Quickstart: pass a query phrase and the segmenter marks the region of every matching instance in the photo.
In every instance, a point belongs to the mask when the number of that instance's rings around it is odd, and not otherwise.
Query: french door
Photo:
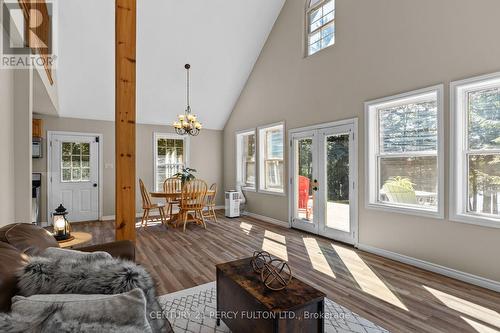
[[[291,149],[290,178],[291,186],[291,205],[292,227],[351,244],[355,244],[357,240],[357,196],[356,189],[357,161],[355,139],[356,121],[352,120],[338,125],[332,124],[328,127],[309,128],[305,130],[294,130],[290,131]]]

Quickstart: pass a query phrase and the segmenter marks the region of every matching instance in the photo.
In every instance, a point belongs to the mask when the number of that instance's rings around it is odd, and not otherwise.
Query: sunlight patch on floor
[[[466,322],[475,330],[480,333],[497,333],[500,331],[492,328],[483,324],[477,322],[471,319],[461,316],[461,320],[462,319]]]
[[[265,229],[264,237],[268,239],[270,239],[283,244],[286,244],[286,240],[285,236],[279,234],[266,230]]]
[[[240,223],[240,228],[243,229],[244,233],[245,232],[248,236],[250,232],[253,226],[253,225],[243,222]]]
[[[435,289],[427,286],[423,286],[424,288],[448,307],[454,310],[462,313],[467,315],[471,317],[492,325],[500,329],[500,314],[495,311],[471,302],[460,298]]]
[[[314,269],[333,278],[336,277],[324,255],[319,246],[315,238],[304,237],[303,240],[306,249],[311,263]]]
[[[396,306],[404,310],[409,311],[408,309],[394,293],[390,289],[370,268],[359,256],[356,252],[350,249],[332,244],[332,246],[350,273],[363,291],[373,296]]]
[[[151,226],[161,225],[162,224],[161,220],[157,219],[149,219],[151,220],[147,220],[147,225],[148,227]],[[140,228],[142,223],[141,221],[137,221],[135,226],[137,227],[135,228]],[[144,222],[143,226],[146,227],[146,225]]]
[[[277,242],[270,239],[264,238],[263,241],[262,246],[262,250],[269,252],[271,255],[279,258],[283,260],[288,261],[288,258],[286,245]]]

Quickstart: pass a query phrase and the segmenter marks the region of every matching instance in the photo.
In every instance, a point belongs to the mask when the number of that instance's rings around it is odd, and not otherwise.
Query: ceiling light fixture
[[[184,66],[187,74],[187,106],[184,114],[178,115],[178,120],[173,123],[173,126],[177,134],[182,135],[186,135],[197,136],[202,128],[202,124],[197,120],[197,116],[192,114],[190,104],[190,80],[189,71],[191,67],[188,63]]]

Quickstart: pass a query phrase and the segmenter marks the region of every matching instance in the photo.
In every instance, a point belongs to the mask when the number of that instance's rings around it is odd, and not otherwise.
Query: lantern
[[[53,230],[54,230],[53,234],[57,241],[67,240],[71,237],[70,232],[70,225],[66,217],[68,213],[66,209],[61,203],[60,206],[56,209],[54,213],[52,213],[53,219]]]

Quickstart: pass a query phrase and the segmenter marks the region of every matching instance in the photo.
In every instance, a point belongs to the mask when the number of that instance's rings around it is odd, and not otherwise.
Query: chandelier
[[[191,67],[189,64],[186,64],[185,67],[187,75],[187,92],[186,96],[187,102],[187,106],[184,114],[178,115],[178,119],[173,124],[176,133],[180,135],[186,135],[197,136],[202,128],[202,124],[198,121],[196,115],[192,115],[190,104],[190,80],[189,71]]]

